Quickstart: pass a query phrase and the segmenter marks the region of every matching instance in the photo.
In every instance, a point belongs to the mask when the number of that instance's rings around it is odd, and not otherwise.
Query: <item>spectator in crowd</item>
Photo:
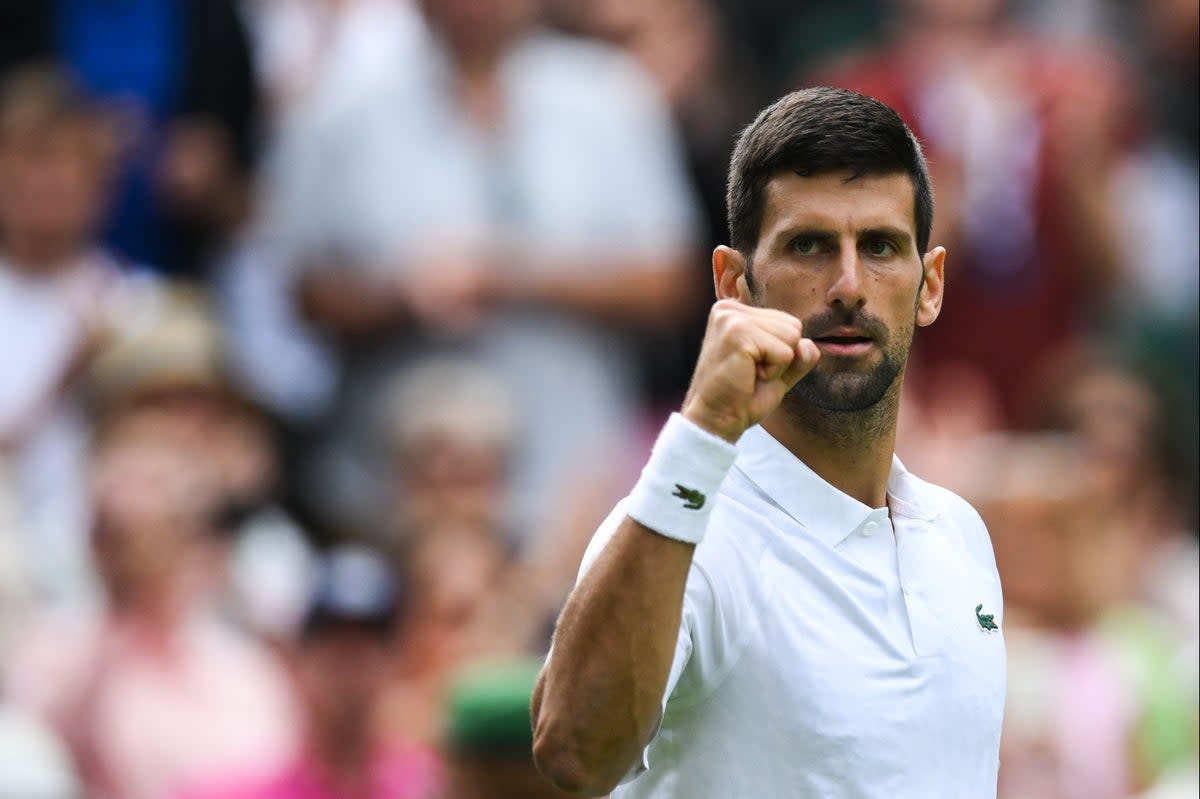
[[[99,432],[94,454],[92,543],[107,602],[97,613],[74,612],[32,619],[7,664],[6,689],[13,702],[49,722],[68,742],[90,794],[131,799],[161,799],[213,770],[261,768],[283,756],[292,744],[296,718],[285,674],[261,646],[233,632],[215,619],[212,594],[220,546],[212,521],[220,486],[197,452],[182,448],[166,420],[149,410],[116,411]]]
[[[0,1],[0,73],[20,64],[53,59],[69,68],[96,98],[106,100],[117,119],[122,154],[119,187],[109,221],[107,242],[123,259],[176,275],[195,277],[202,275],[214,250],[244,221],[258,104],[248,42],[235,0],[132,0],[115,4],[101,0],[57,0],[32,4],[22,0]]]
[[[112,142],[100,113],[63,71],[49,66],[9,71],[0,88],[0,292],[0,459],[7,460],[7,491],[14,506],[11,513],[33,586],[41,599],[76,599],[87,592],[86,504],[83,490],[86,426],[78,400],[77,380],[108,333],[129,320],[129,311],[149,289],[143,282],[123,273],[97,238],[107,203],[112,165]]]
[[[398,600],[397,583],[384,557],[361,545],[342,544],[323,557],[303,629],[293,655],[293,671],[305,711],[303,745],[285,766],[247,777],[210,777],[210,786],[185,795],[199,799],[434,799],[441,782],[441,769],[434,749],[381,735],[376,720],[379,699],[385,687],[389,670],[389,640],[393,630]]]
[[[401,539],[434,526],[463,524],[480,528],[509,541],[515,537],[503,528],[509,517],[505,512],[506,491],[512,456],[519,434],[519,411],[505,383],[479,363],[467,359],[437,358],[416,362],[395,376],[381,393],[379,415],[388,451],[392,529]]]
[[[521,432],[518,408],[502,380],[474,360],[435,358],[416,362],[396,376],[383,392],[381,422],[391,454],[392,531],[409,556],[405,565],[416,570],[414,584],[430,583],[430,590],[443,593],[482,592],[483,601],[469,603],[484,622],[472,626],[491,643],[475,643],[518,652],[545,650],[553,621],[571,585],[595,520],[589,515],[594,499],[585,487],[572,493],[570,502],[556,503],[547,534],[522,537],[507,529],[505,506],[515,450]],[[484,568],[455,571],[459,551],[468,565],[491,564]],[[419,574],[428,567],[430,575]]]
[[[535,768],[532,757],[532,735],[529,707],[540,662],[510,658],[485,660],[463,668],[454,675],[448,701],[448,729],[445,740],[448,780],[446,793],[438,799],[556,799],[567,796],[542,777]]]
[[[557,25],[624,47],[635,57],[662,91],[680,134],[689,176],[696,191],[700,225],[690,260],[693,279],[679,286],[686,309],[675,329],[642,342],[639,351],[648,398],[656,407],[676,407],[684,395],[713,299],[709,283],[711,249],[728,239],[725,215],[726,175],[730,153],[737,134],[772,96],[751,64],[747,48],[734,41],[723,12],[713,0],[664,0],[652,4],[630,0],[562,0],[550,4]]]
[[[1114,290],[1104,331],[1151,382],[1178,429],[1179,448],[1189,455],[1175,465],[1183,473],[1190,506],[1200,506],[1200,421],[1192,411],[1200,401],[1200,369],[1197,355],[1200,308],[1200,232],[1195,222],[1200,213],[1200,178],[1197,173],[1199,100],[1195,89],[1200,58],[1200,11],[1195,3],[1159,0],[1133,4],[1093,0],[1048,3],[1027,1],[1015,3],[1027,19],[1068,52],[1086,46],[1089,40],[1103,39],[1135,77],[1142,103],[1135,115],[1142,133],[1116,164],[1109,196],[1113,217],[1121,222],[1116,234],[1119,259],[1126,265]],[[1194,509],[1190,514],[1193,527],[1198,520]]]
[[[288,199],[279,223],[296,256],[298,295],[310,318],[342,339],[348,376],[334,435],[352,460],[367,434],[348,420],[366,418],[352,409],[370,403],[393,366],[440,349],[473,351],[506,382],[523,417],[512,482],[517,530],[539,529],[547,501],[571,495],[579,486],[559,468],[571,452],[589,452],[589,482],[615,494],[625,473],[631,419],[639,412],[637,385],[625,325],[670,325],[681,309],[679,285],[693,232],[694,210],[668,114],[652,83],[628,58],[613,49],[545,32],[535,25],[535,4],[526,0],[425,0],[420,6],[431,33],[389,85],[312,133],[305,148],[297,148],[273,194]],[[336,474],[320,483],[366,507]]]
[[[1124,270],[1112,194],[1115,172],[1134,134],[1127,79],[1104,46],[1048,46],[1029,31],[1008,23],[1009,0],[897,0],[899,14],[895,36],[881,47],[837,61],[805,77],[805,82],[851,87],[889,103],[903,115],[926,146],[939,199],[934,239],[945,243],[948,251],[947,290],[952,298],[935,334],[919,342],[912,379],[918,394],[933,394],[944,369],[978,370],[998,400],[1002,423],[1010,423],[1016,402],[1031,378],[1031,364],[1058,344],[1087,335],[1106,322],[1106,313]]]
[[[1172,647],[1167,627],[1134,597],[1136,539],[1129,527],[1111,518],[1088,451],[1072,436],[997,436],[978,448],[970,465],[978,480],[969,491],[990,527],[999,568],[1005,579],[1006,611],[1004,626],[1009,661],[1009,694],[1002,745],[999,796],[1003,799],[1034,796],[1050,799],[1122,799],[1147,788],[1174,768],[1192,762],[1196,745],[1195,689]]]
[[[414,363],[397,375],[381,394],[380,425],[391,453],[392,540],[396,542],[408,596],[397,642],[394,679],[383,702],[384,722],[406,736],[437,745],[445,732],[446,679],[458,666],[481,657],[512,656],[544,651],[552,621],[575,573],[575,560],[563,554],[564,548],[585,546],[584,529],[564,518],[554,533],[523,541],[506,530],[504,506],[513,450],[519,432],[517,409],[504,383],[477,362],[459,358],[435,358]]]
[[[1090,350],[1071,349],[1044,363],[1021,419],[1027,428],[1073,434],[1084,448],[1086,470],[1094,487],[1094,497],[1109,523],[1123,527],[1132,545],[1124,564],[1126,590],[1122,598],[1146,604],[1169,628],[1181,658],[1194,660],[1200,651],[1200,548],[1192,522],[1194,495],[1180,464],[1182,453],[1172,435],[1168,406],[1144,376],[1113,355]]]
[[[299,625],[311,579],[312,552],[301,526],[280,506],[279,494],[280,471],[268,420],[235,389],[229,375],[224,340],[204,293],[174,286],[159,293],[157,311],[142,310],[143,320],[115,337],[95,356],[88,374],[88,402],[98,419],[112,419],[131,435],[144,432],[174,448],[198,456],[194,469],[205,471],[215,494],[209,499],[225,550],[219,598],[224,612],[242,626],[273,641],[292,637]]]
[[[523,619],[510,615],[516,608],[502,593],[504,571],[508,564],[505,550],[494,531],[457,521],[415,530],[401,547],[401,561],[409,591],[407,607],[400,624],[393,679],[383,701],[384,724],[403,735],[435,746],[443,735],[446,680],[455,668],[472,659],[514,644],[507,634],[522,629]]]
[[[1200,523],[1200,420],[1193,410],[1200,402],[1200,229],[1195,223],[1200,214],[1200,190],[1197,77],[1200,54],[1200,12],[1196,4],[1166,0],[1140,3],[1130,27],[1121,31],[1120,41],[1139,45],[1132,57],[1140,68],[1141,85],[1149,97],[1150,132],[1118,171],[1115,194],[1118,215],[1122,220],[1122,256],[1132,267],[1119,293],[1123,301],[1117,310],[1123,323],[1121,342],[1150,379],[1173,423],[1182,457],[1177,466],[1185,478],[1192,527]]]
[[[426,31],[410,0],[246,0],[242,3],[252,39],[255,65],[264,98],[263,143],[256,179],[269,187],[284,181],[302,155],[311,131],[354,106],[404,70],[407,59]],[[238,345],[230,353],[233,372],[243,390],[274,413],[285,426],[284,442],[292,466],[310,447],[312,427],[328,405],[339,378],[337,365],[328,345],[292,302],[288,264],[271,219],[287,215],[290,202],[308,203],[312,199],[276,192],[266,207],[257,197],[251,221],[214,269],[213,279],[224,325]]]

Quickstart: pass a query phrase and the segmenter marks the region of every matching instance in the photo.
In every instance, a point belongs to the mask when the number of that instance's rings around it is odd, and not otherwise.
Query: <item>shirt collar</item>
[[[880,522],[889,518],[888,508],[872,508],[837,489],[823,479],[759,425],[746,430],[739,441],[736,467],[797,523],[817,536],[830,546],[836,546],[870,521]],[[888,484],[888,503],[894,515],[929,520],[936,516],[920,495],[921,482],[907,471],[897,456],[893,455]]]

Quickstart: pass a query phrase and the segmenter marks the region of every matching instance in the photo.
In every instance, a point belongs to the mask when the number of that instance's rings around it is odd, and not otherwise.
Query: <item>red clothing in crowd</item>
[[[1079,220],[1071,193],[1079,191],[1075,175],[1103,170],[1131,131],[1109,124],[1117,114],[1080,117],[1079,112],[1120,109],[1127,102],[1118,70],[1105,53],[1050,47],[1023,33],[995,33],[984,49],[948,56],[914,40],[845,62],[808,82],[850,88],[882,100],[897,110],[923,143],[934,178],[938,217],[959,221],[930,246],[947,245],[945,304],[936,325],[915,337],[913,377],[918,394],[945,387],[944,366],[977,368],[990,384],[1004,416],[1014,413],[1041,356],[1076,337],[1089,323],[1105,279],[1084,249],[1097,243]]]

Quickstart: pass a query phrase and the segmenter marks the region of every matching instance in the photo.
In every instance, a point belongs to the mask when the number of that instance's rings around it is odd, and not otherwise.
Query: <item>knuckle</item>
[[[740,337],[744,337],[752,332],[753,327],[744,316],[734,314],[723,317],[720,328],[726,335]]]
[[[715,327],[719,329],[728,325],[733,318],[735,318],[734,310],[726,300],[720,300],[713,307],[710,314],[710,323]]]

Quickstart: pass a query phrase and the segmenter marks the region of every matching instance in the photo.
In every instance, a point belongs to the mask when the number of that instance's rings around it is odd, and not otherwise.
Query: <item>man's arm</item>
[[[552,654],[538,681],[532,708],[535,728],[534,759],[544,775],[565,791],[586,796],[605,796],[629,770],[653,733],[658,719],[678,639],[686,584],[695,546],[658,533],[627,516],[568,599],[558,624]],[[691,388],[680,414],[692,424],[731,443],[778,406],[785,393],[815,364],[819,354],[813,342],[802,340],[800,321],[785,313],[724,299],[713,308]]]
[[[605,796],[633,765],[656,727],[676,645],[686,583],[695,546],[659,535],[626,516],[613,537],[569,599],[556,630],[553,658],[538,680],[533,708],[536,732],[533,756],[544,774],[564,791],[590,796]]]
[[[306,270],[296,282],[295,289],[297,303],[307,319],[327,332],[348,337],[369,335],[405,321],[411,317],[403,300],[389,285],[368,279],[351,268],[314,266]]]

